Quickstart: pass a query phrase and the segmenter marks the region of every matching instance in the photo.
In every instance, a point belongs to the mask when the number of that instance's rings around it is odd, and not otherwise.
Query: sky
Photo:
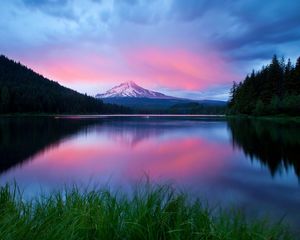
[[[263,65],[268,63],[274,54],[295,60],[300,54],[300,0],[294,0],[175,0],[0,0],[0,53],[20,62],[54,81],[88,95],[102,93],[114,86],[126,81],[133,81],[146,88],[174,96],[197,99],[227,100],[229,91],[233,81],[240,82],[253,69],[258,69]]]

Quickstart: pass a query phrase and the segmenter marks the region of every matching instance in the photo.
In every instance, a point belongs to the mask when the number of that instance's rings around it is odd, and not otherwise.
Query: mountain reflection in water
[[[217,118],[185,117],[172,118],[152,117],[147,118],[137,117],[64,118],[42,117],[12,117],[0,118],[0,183],[15,181],[27,190],[28,195],[33,196],[40,191],[50,191],[74,183],[86,185],[92,182],[100,185],[107,184],[111,187],[121,187],[124,191],[146,174],[154,181],[171,181],[179,188],[188,192],[191,197],[200,197],[208,200],[209,204],[235,205],[254,215],[268,213],[278,217],[287,216],[288,221],[296,226],[300,221],[298,206],[300,201],[299,180],[299,163],[296,150],[300,148],[300,125],[286,125],[264,121],[235,119],[224,121]]]

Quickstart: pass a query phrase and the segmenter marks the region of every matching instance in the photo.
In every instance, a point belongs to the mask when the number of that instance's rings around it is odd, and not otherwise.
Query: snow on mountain
[[[175,97],[168,96],[158,92],[153,91],[143,88],[139,86],[134,82],[132,81],[128,81],[130,82],[125,82],[119,85],[114,87],[103,94],[98,94],[97,93],[96,98],[110,98],[123,97],[144,98],[149,98],[156,99],[154,98],[161,99],[171,99]]]

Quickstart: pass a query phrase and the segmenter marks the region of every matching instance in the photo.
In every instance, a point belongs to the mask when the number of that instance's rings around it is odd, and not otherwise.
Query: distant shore
[[[235,119],[244,119],[263,120],[274,121],[280,123],[300,123],[300,116],[275,115],[262,116],[244,115],[243,114],[237,115],[215,114],[59,114],[37,113],[15,113],[13,114],[0,114],[0,117],[53,117],[58,119],[67,118],[75,118],[79,119],[88,118],[96,118],[117,117],[124,118],[128,117],[147,118],[157,118],[161,117],[174,118],[182,118],[186,117],[197,118],[213,118],[222,120]]]
[[[0,117],[5,117],[5,116],[9,117],[20,116],[29,116],[27,117],[34,116],[32,117],[39,116],[45,117],[50,116],[60,118],[70,117],[74,116],[75,117],[88,117],[86,118],[92,117],[90,118],[95,117],[95,118],[100,117],[215,117],[224,118],[227,116],[223,114],[57,114],[37,113],[15,113],[13,114],[0,114]]]

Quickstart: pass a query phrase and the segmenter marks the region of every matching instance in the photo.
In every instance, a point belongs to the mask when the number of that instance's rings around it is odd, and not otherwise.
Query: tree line
[[[85,94],[81,94],[75,91],[60,85],[56,82],[50,80],[35,72],[23,65],[7,58],[1,54],[0,59],[0,114],[19,113],[82,113],[127,113],[131,111],[128,108],[112,104],[104,104],[103,102]]]
[[[270,64],[262,67],[262,69],[258,71],[253,70],[251,74],[246,76],[243,82],[238,83],[234,82],[230,92],[230,98],[228,106],[228,114],[238,114],[261,115],[274,115],[278,114],[293,115],[300,115],[300,56],[294,65],[289,58],[286,62],[284,58],[278,59],[276,55],[274,55]]]
[[[193,102],[189,102],[191,103],[176,104],[167,109],[167,113],[170,114],[205,114],[209,115],[224,114],[226,110],[227,106],[225,105],[214,105],[204,104]]]

